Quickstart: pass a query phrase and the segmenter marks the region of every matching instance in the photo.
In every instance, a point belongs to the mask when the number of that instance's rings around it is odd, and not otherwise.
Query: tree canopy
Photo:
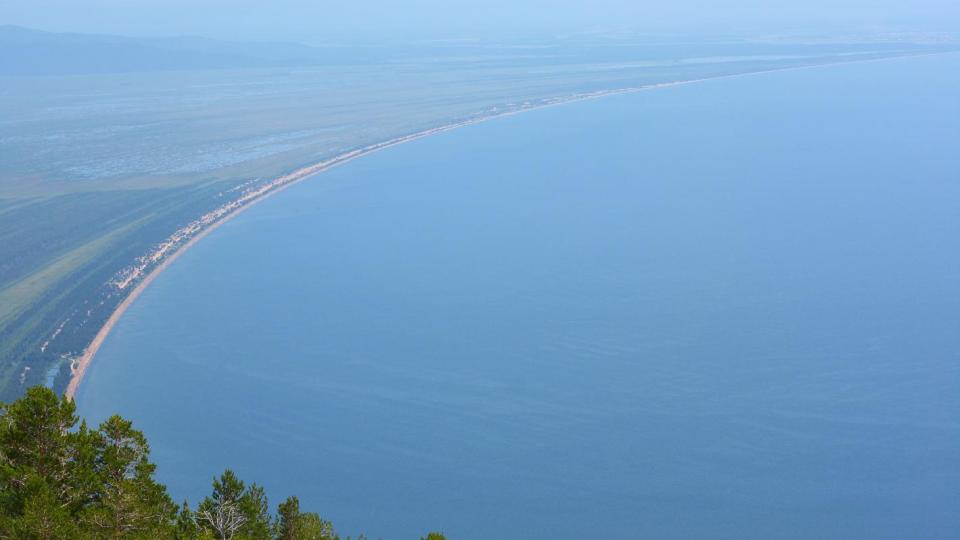
[[[74,403],[43,387],[33,387],[20,400],[0,407],[0,538],[29,540],[90,539],[251,540],[340,540],[332,524],[315,513],[302,511],[298,497],[291,496],[278,505],[276,513],[271,513],[265,490],[255,483],[247,484],[229,469],[213,480],[211,493],[192,510],[187,502],[177,505],[154,476],[156,467],[149,459],[150,447],[143,434],[121,416],[113,416],[94,429],[78,419]],[[444,540],[442,533],[430,532],[423,540]]]

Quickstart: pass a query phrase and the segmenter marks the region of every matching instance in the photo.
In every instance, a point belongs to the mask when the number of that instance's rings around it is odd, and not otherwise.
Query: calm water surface
[[[335,522],[343,533],[410,540],[434,527],[459,540],[487,538],[950,538],[960,524],[960,55],[943,55],[746,76],[536,111],[433,137],[365,157],[271,198],[223,227],[177,261],[131,308],[104,346],[79,394],[81,413],[96,421],[116,411],[133,419],[149,436],[161,476],[177,498],[197,502],[224,466],[266,486],[274,504],[290,493]]]

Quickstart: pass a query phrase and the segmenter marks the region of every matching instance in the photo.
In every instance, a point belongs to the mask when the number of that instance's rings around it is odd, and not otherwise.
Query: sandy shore
[[[838,64],[882,60],[899,56],[871,59],[854,59],[810,65],[779,68],[705,78],[693,79],[577,94],[545,100],[518,108],[490,113],[467,120],[450,123],[354,150],[297,170],[268,182],[261,192],[210,223],[173,251],[149,271],[117,307],[80,356],[73,361],[71,379],[65,391],[65,396],[74,398],[88,368],[110,332],[125,312],[156,277],[188,249],[217,228],[255,204],[291,186],[326,170],[374,152],[432,135],[498,118],[559,105],[624,94],[701,82],[774,72],[827,66]]]

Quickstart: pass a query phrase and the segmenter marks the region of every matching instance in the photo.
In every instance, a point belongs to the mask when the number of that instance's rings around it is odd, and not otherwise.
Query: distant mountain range
[[[289,42],[235,42],[196,37],[172,37],[150,38],[50,32],[0,24],[0,76],[95,74],[154,71],[363,64],[394,62],[481,64],[569,64],[693,58],[708,56],[802,55],[913,50],[956,50],[957,43],[920,39],[913,41],[902,37],[896,40],[850,39],[827,43],[821,38],[807,41],[797,38],[785,43],[782,39],[748,40],[689,40],[646,37],[617,38],[573,36],[546,42],[507,43],[435,43],[378,45],[312,46]]]
[[[264,67],[342,62],[346,56],[353,61],[360,60],[356,51],[348,55],[336,48],[319,48],[293,43],[262,42],[252,43],[233,42],[193,37],[144,38],[68,33],[54,33],[3,24],[0,28],[0,75],[28,75],[106,73],[192,69]]]

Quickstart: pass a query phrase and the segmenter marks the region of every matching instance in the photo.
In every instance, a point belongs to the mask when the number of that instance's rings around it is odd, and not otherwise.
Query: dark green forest
[[[94,429],[78,419],[74,402],[43,387],[32,387],[20,400],[0,407],[0,538],[31,540],[65,539],[284,540],[340,540],[332,523],[321,518],[319,514],[302,510],[296,496],[289,496],[272,511],[263,488],[254,483],[247,484],[228,469],[213,480],[211,493],[192,508],[186,501],[179,505],[168,495],[166,487],[155,480],[156,465],[149,460],[149,445],[143,434],[134,428],[131,422],[115,415]],[[444,540],[443,534],[433,532],[420,540]]]

